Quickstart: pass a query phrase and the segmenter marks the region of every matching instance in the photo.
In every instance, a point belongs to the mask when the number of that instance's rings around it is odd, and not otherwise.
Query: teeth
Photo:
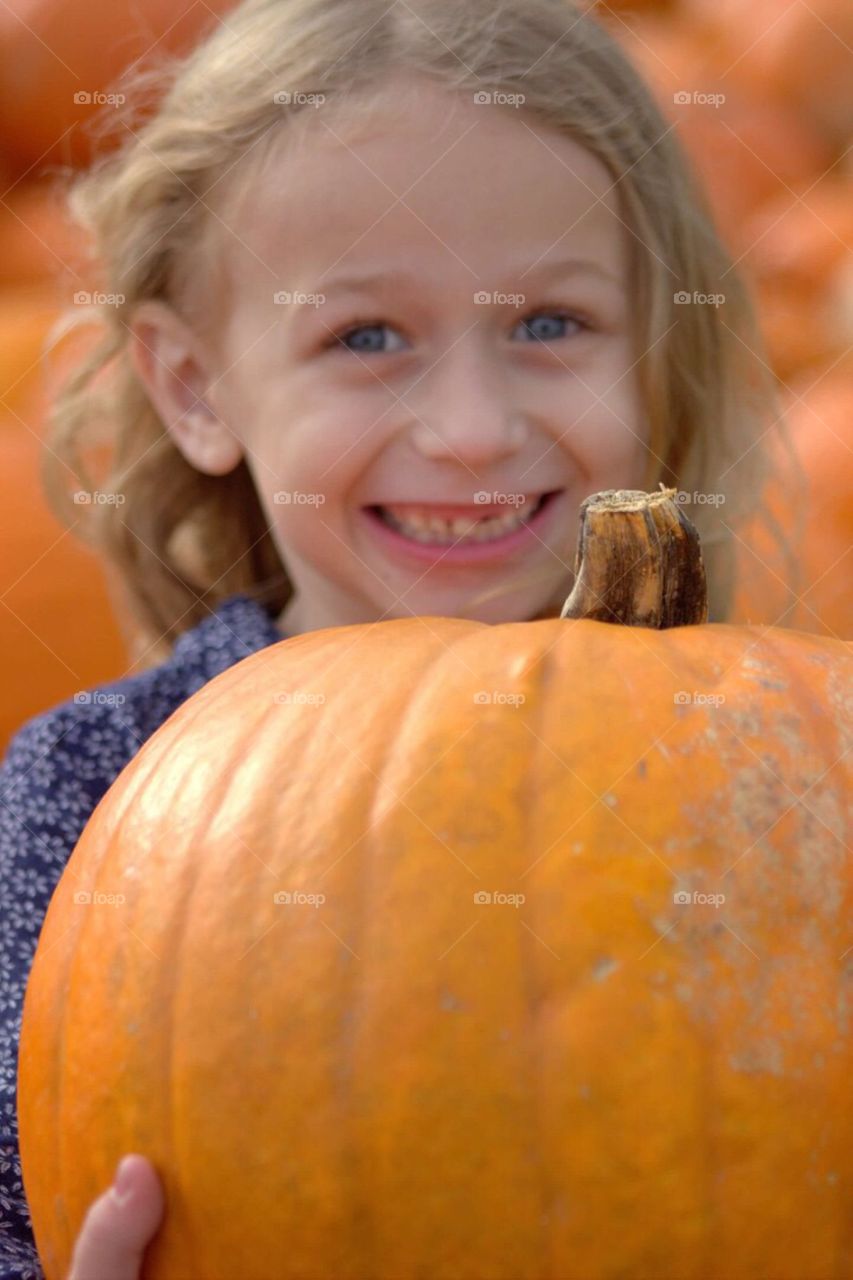
[[[397,515],[390,508],[380,508],[387,524],[420,543],[449,544],[462,540],[470,542],[485,542],[503,536],[520,527],[539,504],[541,499],[525,502],[523,507],[496,517],[481,519],[466,516],[450,520],[420,513],[413,513],[404,517]]]

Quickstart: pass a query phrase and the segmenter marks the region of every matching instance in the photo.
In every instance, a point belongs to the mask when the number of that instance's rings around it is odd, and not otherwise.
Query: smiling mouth
[[[436,545],[452,545],[484,543],[503,538],[527,525],[562,490],[556,490],[529,497],[498,514],[492,514],[497,504],[488,504],[489,515],[478,514],[478,506],[456,508],[460,513],[454,516],[434,514],[429,504],[372,505],[366,509],[379,518],[385,525],[406,537],[420,543]],[[450,509],[445,505],[434,509],[446,512]]]

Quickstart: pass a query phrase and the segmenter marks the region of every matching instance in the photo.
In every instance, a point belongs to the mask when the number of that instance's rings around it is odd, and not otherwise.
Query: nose
[[[420,454],[431,460],[454,459],[473,469],[484,468],[519,451],[527,439],[527,430],[523,416],[507,394],[506,382],[494,360],[481,351],[465,348],[461,345],[445,355],[419,383],[417,396],[406,395],[406,402],[417,414],[412,430],[412,439]]]

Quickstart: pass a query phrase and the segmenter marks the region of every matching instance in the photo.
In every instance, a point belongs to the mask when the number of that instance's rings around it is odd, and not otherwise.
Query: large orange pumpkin
[[[47,1278],[63,1278],[85,1209],[110,1182],[118,1155],[133,1150],[152,1158],[166,1187],[166,1224],[146,1255],[145,1280],[378,1280],[613,1280],[617,1279],[842,1280],[850,1215],[849,1053],[841,988],[851,904],[846,812],[853,781],[844,753],[852,665],[847,647],[818,637],[724,626],[629,627],[583,617],[498,626],[433,616],[327,629],[266,648],[211,681],[168,720],[125,769],[91,818],[51,902],[27,990],[21,1045],[19,1108],[25,1189]],[[620,494],[608,513],[624,524],[586,523],[583,564],[621,548],[609,588],[580,566],[580,612],[641,606],[650,624],[680,599],[678,579],[654,574],[655,550],[679,554],[685,527],[668,493],[644,503]]]

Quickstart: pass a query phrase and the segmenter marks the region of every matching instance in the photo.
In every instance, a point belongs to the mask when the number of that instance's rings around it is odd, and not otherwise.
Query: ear
[[[181,317],[167,304],[152,300],[140,304],[134,311],[128,326],[130,331],[129,356],[133,367],[163,423],[186,459],[198,470],[213,475],[226,474],[235,468],[243,456],[242,445],[217,414],[214,394],[209,392],[216,377],[211,359],[201,342]]]

